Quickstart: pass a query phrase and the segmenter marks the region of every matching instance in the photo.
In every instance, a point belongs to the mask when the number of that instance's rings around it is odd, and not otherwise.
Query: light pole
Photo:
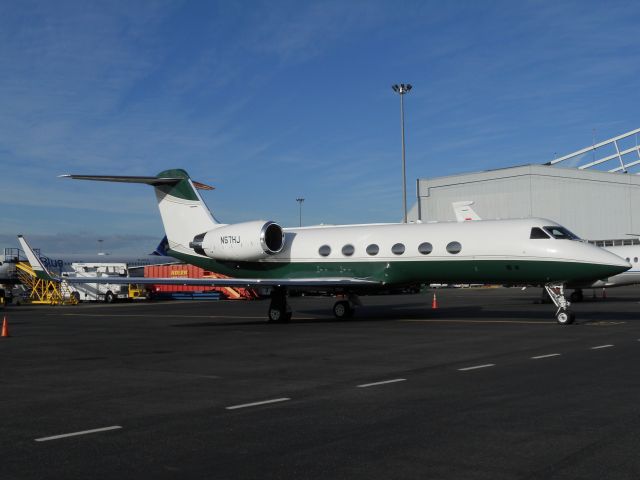
[[[393,90],[400,95],[401,122],[402,154],[402,165],[403,187],[403,210],[404,214],[403,219],[403,223],[407,223],[407,211],[406,188],[406,177],[405,154],[405,144],[404,123],[404,119],[403,96],[412,89],[412,85],[408,84],[395,84],[391,86]]]
[[[302,197],[298,197],[300,198],[296,198],[296,200],[299,204],[299,225],[301,228],[302,224],[302,205],[305,199]]]

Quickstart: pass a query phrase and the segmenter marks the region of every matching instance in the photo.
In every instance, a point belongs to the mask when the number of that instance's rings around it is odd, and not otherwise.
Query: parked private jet
[[[360,303],[358,295],[393,286],[418,285],[424,283],[487,283],[544,285],[557,307],[555,316],[559,324],[572,323],[575,318],[564,295],[564,284],[568,282],[587,282],[617,274],[631,268],[628,262],[595,246],[571,240],[575,238],[569,231],[551,220],[533,218],[518,220],[437,223],[433,224],[376,224],[283,228],[275,222],[261,220],[232,224],[218,223],[195,188],[202,185],[192,181],[184,170],[174,169],[149,177],[123,176],[63,175],[71,179],[147,184],[154,187],[169,245],[168,254],[182,261],[235,278],[219,279],[190,279],[154,278],[136,279],[136,283],[235,286],[271,286],[272,290],[268,314],[269,322],[286,321],[292,316],[286,297],[288,288],[322,290],[344,294],[349,299],[336,301],[333,311],[337,318],[349,317]],[[39,276],[51,277],[20,235],[19,240]]]

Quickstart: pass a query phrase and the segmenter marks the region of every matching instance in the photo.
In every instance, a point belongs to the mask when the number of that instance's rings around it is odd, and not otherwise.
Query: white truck
[[[67,283],[66,286],[71,295],[78,301],[102,301],[110,303],[118,299],[129,299],[129,285],[123,284],[81,283],[82,284],[75,283],[71,284]],[[107,277],[111,276],[124,277],[128,276],[127,263],[71,263],[72,271],[63,273],[62,277]],[[134,278],[131,283],[135,283]]]

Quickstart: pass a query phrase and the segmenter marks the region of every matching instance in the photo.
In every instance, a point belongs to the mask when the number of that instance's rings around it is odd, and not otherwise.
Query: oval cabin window
[[[456,241],[452,241],[454,242],[450,242],[446,247],[446,250],[451,254],[458,254],[462,249],[462,247],[460,243]]]
[[[399,255],[403,254],[405,252],[405,248],[404,244],[400,243],[398,243],[393,245],[391,250],[393,254]]]
[[[329,256],[331,252],[331,248],[327,245],[324,245],[320,247],[318,252],[321,256],[325,257]]]
[[[367,254],[373,256],[377,255],[379,252],[379,246],[375,244],[369,244],[371,245],[367,246],[366,251]]]
[[[433,250],[433,248],[432,244],[428,242],[424,242],[419,245],[418,248],[419,253],[426,255],[430,254]]]
[[[346,245],[342,247],[342,254],[346,256],[352,256],[355,250],[353,245],[349,244]]]

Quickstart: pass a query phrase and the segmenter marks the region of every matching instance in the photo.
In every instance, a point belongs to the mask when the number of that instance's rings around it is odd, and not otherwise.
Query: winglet
[[[29,262],[37,277],[41,279],[48,280],[58,280],[58,278],[51,274],[42,263],[36,254],[35,254],[22,235],[18,235],[18,240]]]

